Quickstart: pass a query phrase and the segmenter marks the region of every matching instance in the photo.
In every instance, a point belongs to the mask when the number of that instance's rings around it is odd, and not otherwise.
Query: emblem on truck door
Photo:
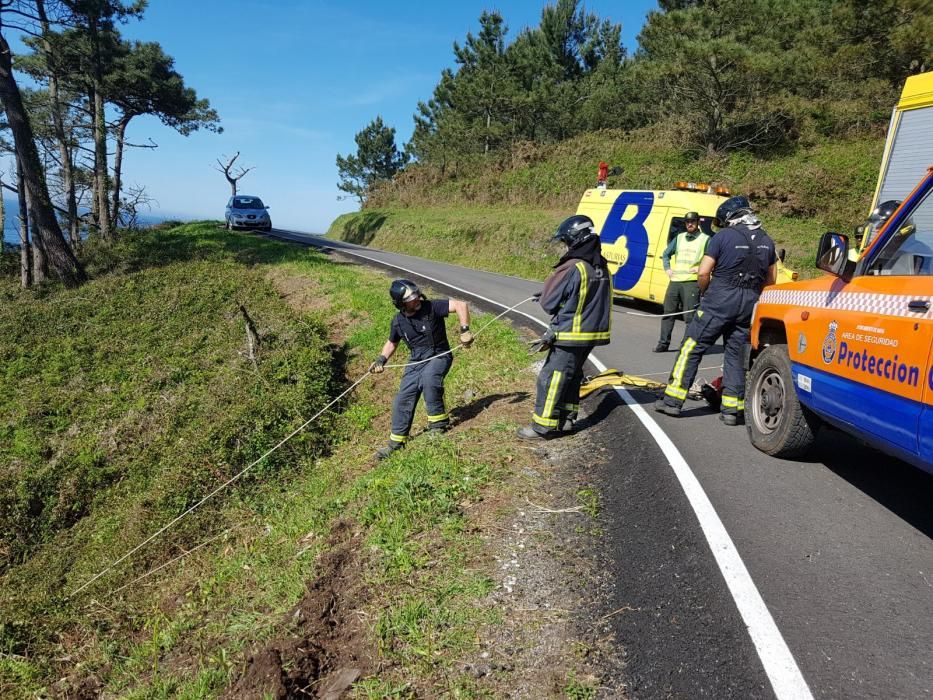
[[[836,331],[838,327],[838,323],[834,320],[829,323],[829,331],[822,344],[822,358],[825,364],[831,364],[835,356],[837,348],[837,344]]]

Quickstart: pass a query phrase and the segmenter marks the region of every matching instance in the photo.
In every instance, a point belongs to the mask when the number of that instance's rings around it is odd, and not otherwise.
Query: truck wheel
[[[786,345],[779,344],[766,347],[755,361],[749,374],[747,385],[749,389],[746,398],[746,417],[747,427],[752,444],[761,451],[776,457],[791,458],[804,455],[813,445],[820,422],[819,418],[808,409],[800,404],[794,387],[790,361]]]

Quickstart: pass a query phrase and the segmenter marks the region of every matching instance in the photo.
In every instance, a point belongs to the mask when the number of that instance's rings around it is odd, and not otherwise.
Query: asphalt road
[[[689,403],[679,419],[651,411],[649,395],[634,393],[687,461],[727,530],[814,698],[933,698],[933,476],[892,459],[834,431],[823,431],[811,461],[776,460],[753,449],[744,428],[726,427],[701,403]],[[691,620],[704,628],[687,631],[679,621],[663,630],[641,626],[644,644],[661,644],[668,653],[644,654],[633,660],[633,671],[640,680],[634,697],[769,697],[773,693],[726,591],[724,580],[703,547],[707,545],[675,479],[670,478],[668,461],[647,430],[622,404],[606,420],[606,426],[617,426],[621,449],[616,478],[605,477],[610,499],[641,498],[619,515],[642,512],[635,526],[655,514],[657,522],[640,533],[653,532],[660,562],[671,548],[684,550],[684,561],[703,567],[702,574],[677,574],[677,566],[666,567],[671,577],[691,580],[689,599],[702,583],[717,603]],[[511,307],[540,289],[540,283],[362,247],[307,234],[276,230],[271,236],[325,248],[416,276],[441,280],[482,304],[482,297]],[[660,321],[629,314],[651,312],[656,308],[615,303],[612,344],[593,353],[607,366],[664,381],[676,354],[653,354]],[[711,379],[720,374],[721,348],[717,346],[701,365],[701,375]],[[621,556],[630,557],[624,527],[609,533]],[[632,484],[633,464],[651,466],[638,485]],[[518,310],[546,321],[538,306],[528,302]],[[680,685],[672,679],[691,674],[705,676],[693,684]],[[684,597],[683,580],[671,588],[673,597]],[[658,581],[656,572],[651,585],[658,590],[673,584]],[[675,347],[684,327],[679,322],[674,329]],[[707,604],[694,601],[694,611]],[[487,310],[502,311],[487,303]]]

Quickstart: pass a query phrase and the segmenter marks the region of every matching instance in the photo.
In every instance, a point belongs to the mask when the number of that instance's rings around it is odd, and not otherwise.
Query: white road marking
[[[666,433],[631,395],[626,389],[616,389],[620,396],[648,430],[670,463],[698,519],[699,523],[751,638],[778,700],[813,700],[812,694],[796,662],[719,516],[689,465]],[[503,308],[508,305],[402,266],[339,247],[332,247],[338,251],[346,251],[352,255],[404,271]],[[589,359],[600,372],[608,368],[591,353]],[[548,325],[528,313],[514,311],[543,326]]]
[[[618,393],[652,435],[673,469],[698,519],[702,530],[744,622],[777,698],[781,700],[812,700],[812,694],[798,666],[740,556],[725,527],[691,468],[669,437],[637,401],[625,389],[617,389]]]

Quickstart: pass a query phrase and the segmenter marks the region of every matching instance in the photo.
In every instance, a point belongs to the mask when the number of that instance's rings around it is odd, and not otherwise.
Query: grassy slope
[[[496,612],[478,604],[492,584],[480,565],[481,545],[470,531],[465,508],[525,457],[503,438],[515,423],[462,409],[461,427],[439,440],[415,440],[409,448],[373,469],[368,457],[388,432],[387,408],[397,380],[391,373],[362,385],[342,413],[328,415],[198,514],[71,601],[65,595],[261,453],[364,369],[383,341],[392,310],[385,300],[385,276],[336,265],[321,255],[245,235],[229,235],[207,222],[144,237],[112,255],[114,270],[77,290],[22,294],[7,280],[0,287],[0,327],[14,331],[0,336],[3,516],[20,534],[5,539],[0,602],[0,695],[30,697],[56,688],[59,693],[80,687],[123,697],[205,697],[221,692],[237,676],[247,648],[282,632],[282,615],[297,603],[316,574],[336,520],[352,523],[363,539],[361,574],[370,593],[360,612],[372,621],[366,641],[378,646],[382,668],[357,684],[356,696],[377,697],[410,688],[429,696],[448,692],[473,694],[476,680],[458,670],[457,657],[473,643],[478,625],[495,621]],[[461,353],[447,381],[450,398],[492,387],[500,393],[527,389],[526,357],[510,328],[496,323],[482,334],[483,353]],[[242,356],[246,339],[236,303],[246,305],[263,338],[258,368]],[[188,558],[114,595],[113,590],[170,558],[231,529]],[[495,368],[482,360],[496,356]]]
[[[467,163],[443,178],[428,168],[414,168],[391,187],[375,194],[373,205],[362,212],[340,216],[330,227],[330,236],[454,262],[474,261],[479,268],[538,278],[546,273],[548,255],[542,253],[543,243],[557,222],[574,211],[584,189],[592,183],[597,163],[601,158],[624,169],[623,175],[610,179],[610,186],[633,189],[665,189],[678,180],[713,181],[730,185],[733,191],[748,194],[759,208],[769,233],[788,251],[788,264],[803,271],[811,269],[816,237],[826,229],[848,231],[865,217],[873,192],[884,139],[880,137],[864,137],[800,146],[795,152],[764,159],[741,153],[726,157],[689,158],[649,130],[634,133],[606,132],[585,135],[554,146],[519,149],[509,162],[497,164]]]

